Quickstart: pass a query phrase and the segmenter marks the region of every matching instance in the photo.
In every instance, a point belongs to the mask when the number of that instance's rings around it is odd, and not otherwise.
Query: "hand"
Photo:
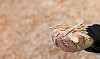
[[[60,37],[56,38],[55,43],[56,46],[61,48],[63,51],[68,52],[77,52],[82,50],[88,47],[86,44],[85,39],[85,37],[81,35],[78,35],[78,41],[80,42],[75,43],[71,40],[69,36],[67,34],[66,38],[64,38]],[[91,37],[91,45],[93,41]]]
[[[82,23],[77,24],[72,26],[71,24],[71,26],[67,25],[59,25],[54,28],[53,31],[52,37],[53,41],[57,47],[60,47],[63,51],[70,52],[77,52],[85,49],[89,47],[93,44],[94,40],[88,35],[88,31],[87,33],[85,26],[84,28],[84,24],[83,26]]]

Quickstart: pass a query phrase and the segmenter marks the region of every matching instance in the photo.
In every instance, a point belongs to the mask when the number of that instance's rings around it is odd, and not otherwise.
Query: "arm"
[[[86,51],[91,52],[100,53],[100,25],[99,24],[95,24],[91,26],[88,26],[87,31],[89,36],[91,36],[93,38],[94,42],[92,45],[93,46],[88,47],[90,48],[85,49]]]
[[[97,49],[100,45],[100,40],[99,42],[100,38],[99,36],[100,34],[100,25],[94,24],[96,25],[90,26],[87,27],[89,28],[85,28],[82,26],[83,27],[78,26],[80,27],[74,27],[77,28],[70,31],[68,31],[71,27],[72,30],[73,26],[68,26],[62,25],[58,27],[55,29],[57,31],[54,31],[53,40],[56,46],[61,48],[63,51],[70,52],[77,52],[83,50],[85,50],[89,52],[93,52],[97,53],[98,52],[99,54],[100,50],[98,49]],[[68,30],[66,30],[70,33],[65,36],[62,35],[66,33],[67,33],[65,29],[69,29]],[[86,31],[82,33],[81,31]],[[88,32],[88,34],[84,34],[87,33]],[[80,29],[77,29],[78,28]]]

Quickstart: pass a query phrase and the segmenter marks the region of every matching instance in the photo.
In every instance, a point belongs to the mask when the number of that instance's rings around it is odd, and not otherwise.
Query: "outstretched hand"
[[[59,25],[54,28],[52,36],[52,39],[55,45],[60,48],[64,51],[69,52],[77,52],[85,49],[89,47],[93,44],[94,41],[93,40],[87,33],[88,33],[83,25],[82,24],[84,23],[80,23],[72,26],[71,24],[71,26],[67,25]]]
[[[60,37],[56,38],[55,43],[56,46],[61,48],[63,51],[68,52],[77,52],[83,50],[85,47],[85,41],[83,36],[79,35],[78,38],[79,42],[78,43],[74,43],[70,38],[69,36],[65,36],[67,37],[65,38],[64,39]]]

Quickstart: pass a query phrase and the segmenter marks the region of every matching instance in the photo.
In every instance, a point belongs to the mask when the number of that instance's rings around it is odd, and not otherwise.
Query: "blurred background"
[[[53,27],[54,25],[61,24],[70,24],[77,23],[83,20],[85,21],[85,24],[89,26],[93,24],[100,24],[100,0],[0,0],[0,59],[100,59],[100,54],[90,53],[85,51],[77,52],[79,53],[74,53],[64,52],[57,48],[53,43],[51,39],[51,31],[50,27]]]

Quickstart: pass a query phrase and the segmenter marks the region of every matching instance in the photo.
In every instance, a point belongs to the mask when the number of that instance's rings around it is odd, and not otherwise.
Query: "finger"
[[[80,35],[78,37],[79,42],[78,45],[83,48],[85,44],[85,37]]]
[[[79,42],[77,44],[76,42],[77,50],[78,51],[80,51],[84,48],[85,44],[85,40],[84,39],[86,38],[80,35],[78,37]]]
[[[57,38],[54,43],[58,48],[59,46],[58,45]]]
[[[63,40],[67,43],[69,50],[70,48],[70,50],[75,52],[76,51],[76,47],[75,43],[71,40],[70,39],[67,35],[66,38]]]
[[[67,45],[64,44],[62,38],[58,38],[56,42],[58,43],[58,45],[63,51],[70,52],[70,50]]]

